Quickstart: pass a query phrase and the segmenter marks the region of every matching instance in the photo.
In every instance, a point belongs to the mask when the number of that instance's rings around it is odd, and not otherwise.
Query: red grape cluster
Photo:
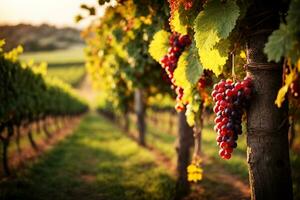
[[[216,124],[214,128],[218,135],[216,139],[218,144],[220,148],[219,155],[224,159],[230,159],[233,149],[237,147],[237,143],[238,135],[242,134],[242,126],[241,126],[243,111],[249,104],[252,91],[252,80],[250,77],[246,77],[243,81],[238,81],[234,83],[232,80],[221,80],[219,83],[215,84],[213,89],[212,94],[213,99],[216,104],[213,109],[217,116],[214,120]]]
[[[162,58],[160,62],[165,70],[172,84],[172,88],[176,91],[177,96],[176,101],[177,99],[176,110],[181,111],[184,109],[184,105],[181,101],[183,96],[183,88],[175,86],[174,72],[177,66],[177,63],[180,56],[184,50],[187,45],[188,47],[191,43],[191,41],[188,35],[181,35],[177,33],[174,33],[170,36],[169,43],[171,47],[168,49],[168,53]]]

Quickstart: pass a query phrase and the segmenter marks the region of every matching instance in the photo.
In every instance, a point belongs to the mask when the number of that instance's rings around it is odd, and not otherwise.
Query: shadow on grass
[[[74,199],[83,199],[96,200],[107,199],[113,200],[128,199],[132,200],[139,199],[173,199],[175,180],[163,168],[155,164],[153,155],[147,151],[141,148],[125,136],[104,119],[95,115],[88,115],[74,134],[56,146],[53,150],[42,156],[40,160],[27,169],[18,174],[16,178],[0,182],[0,199],[45,200],[50,199],[63,200]]]

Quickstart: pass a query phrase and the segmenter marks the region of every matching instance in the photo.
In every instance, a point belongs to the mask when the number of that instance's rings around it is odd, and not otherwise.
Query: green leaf
[[[266,53],[268,57],[268,61],[272,61],[279,62],[282,56],[285,56],[293,47],[295,43],[294,39],[293,34],[290,30],[287,25],[283,24],[281,24],[279,29],[275,31],[269,36],[268,41],[264,49],[265,55]]]
[[[158,62],[167,54],[169,46],[169,39],[170,33],[166,32],[168,31],[161,30],[156,33],[155,34],[152,41],[151,42],[149,46],[149,52],[152,57]]]
[[[299,27],[300,21],[300,0],[292,0],[290,4],[290,5],[287,17],[286,18],[287,23],[289,27],[290,28],[296,31],[300,31],[300,25]]]
[[[219,0],[212,0],[207,3],[203,11],[200,12],[195,20],[194,25],[195,34],[194,36],[198,50],[199,56],[204,69],[208,69],[213,71],[217,76],[221,74],[223,66],[226,62],[228,56],[218,50],[220,49],[215,47],[220,41],[220,40],[228,37],[230,33],[234,28],[237,20],[239,16],[239,8],[234,0],[229,0],[223,3]]]
[[[192,44],[189,49],[182,54],[179,59],[176,70],[174,72],[174,77],[177,85],[183,88],[184,89],[186,89],[194,87],[197,83],[200,77],[203,72],[203,68],[200,62],[199,61],[199,57],[197,51],[197,50],[194,44]]]
[[[269,37],[264,49],[264,53],[268,55],[268,61],[272,61],[279,62],[283,56],[287,55],[291,50],[293,47],[294,43],[294,39],[293,34],[290,30],[288,26],[284,24],[281,24],[279,29],[273,32]]]
[[[171,19],[170,24],[172,31],[174,31],[184,35],[187,34],[187,26],[183,24],[182,20],[181,22],[180,14],[178,10],[177,9],[174,13],[172,18]]]
[[[289,9],[288,14],[286,18],[286,24],[282,23],[281,24],[278,30],[276,30],[269,36],[268,41],[265,46],[264,51],[267,55],[269,61],[279,62],[282,57],[286,57],[291,58],[292,63],[295,64],[300,56],[299,44],[300,26],[299,27],[300,19],[300,12],[299,14],[300,6],[300,0],[292,0]]]

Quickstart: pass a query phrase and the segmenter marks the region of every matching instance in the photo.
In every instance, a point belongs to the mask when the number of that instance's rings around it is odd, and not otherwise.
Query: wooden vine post
[[[203,116],[205,109],[205,108],[202,101],[199,110],[201,111],[197,117],[196,117],[193,136],[194,136],[194,147],[193,160],[194,164],[199,165],[201,161],[201,146],[202,138],[203,120]]]
[[[136,89],[135,92],[134,96],[135,110],[137,118],[138,134],[138,140],[140,145],[144,146],[146,145],[145,138],[146,125],[145,122],[145,110],[144,99],[144,95],[142,89]]]
[[[186,119],[185,112],[182,112],[178,113],[178,126],[179,124],[178,133],[178,142],[176,147],[177,155],[177,170],[178,178],[176,188],[176,198],[179,199],[185,195],[189,192],[189,183],[187,177],[187,168],[190,163],[190,149],[192,145],[193,141],[193,129],[187,124]]]
[[[253,78],[254,94],[249,108],[247,112],[247,158],[249,169],[249,175],[251,191],[251,199],[256,200],[263,200],[270,199],[275,200],[280,199],[293,200],[288,140],[288,105],[286,101],[279,109],[274,102],[282,82],[282,64],[277,64],[268,62],[266,56],[263,51],[264,47],[271,32],[278,27],[279,22],[278,5],[268,2],[264,2],[256,1],[251,9],[249,9],[249,15],[251,15],[251,24],[255,25],[260,24],[250,31],[250,35],[247,38],[247,63],[246,67],[248,75]],[[262,13],[267,13],[267,16],[257,15]],[[265,16],[265,20],[261,19]]]
[[[129,118],[129,111],[126,107],[126,109],[123,114],[124,120],[124,127],[123,127],[125,132],[128,132],[129,130],[130,121]]]

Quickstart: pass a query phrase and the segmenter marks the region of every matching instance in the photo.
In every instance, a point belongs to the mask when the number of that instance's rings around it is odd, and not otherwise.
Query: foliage
[[[201,63],[199,62],[199,58],[197,52],[197,50],[194,44],[192,44],[187,51],[182,54],[178,62],[178,66],[175,71],[174,73],[174,77],[176,81],[176,85],[181,86],[184,90],[188,90],[197,84],[198,81],[203,72],[203,68]]]
[[[169,47],[169,39],[170,35],[167,31],[161,30],[154,34],[152,41],[149,46],[149,53],[153,58],[154,59],[158,62],[160,62],[161,58],[163,58],[164,55],[166,55]]]
[[[285,65],[287,65],[287,71],[290,73],[285,73],[284,78],[284,83],[278,92],[277,99],[276,97],[275,104],[280,108],[293,82],[298,78],[300,70],[299,71],[300,65],[300,30],[299,26],[300,20],[299,10],[300,8],[300,0],[292,0],[290,4],[288,12],[284,22],[281,22],[279,29],[274,31],[269,37],[266,45],[263,51],[267,54],[269,62],[270,61],[280,62],[284,56],[285,60]]]
[[[221,40],[227,38],[235,26],[237,20],[239,16],[239,8],[234,0],[227,1],[224,3],[218,0],[212,0],[205,5],[204,10],[200,12],[195,20],[194,31],[195,29],[195,36],[196,45],[198,49],[200,59],[205,69],[212,70],[218,77],[222,72],[222,68],[225,64],[227,59],[228,47],[218,44],[225,44]]]
[[[163,83],[161,79],[161,70],[158,64],[152,59],[148,53],[148,46],[157,29],[163,25],[162,20],[155,16],[165,18],[164,13],[159,11],[165,7],[155,1],[148,4],[135,4],[135,1],[129,0],[116,5],[117,6],[107,8],[104,15],[88,27],[83,34],[88,45],[87,52],[88,61],[86,66],[94,81],[94,85],[99,88],[107,95],[107,99],[111,102],[117,110],[124,111],[132,108],[133,94],[135,88],[143,88],[146,92],[148,97],[156,94],[159,92],[167,93],[169,90],[168,86]],[[164,37],[166,33],[162,32],[157,38]],[[164,49],[154,50],[158,53]]]
[[[268,60],[271,61],[279,62],[283,56],[284,57],[291,58],[292,64],[296,63],[300,56],[300,52],[299,47],[300,46],[299,41],[300,27],[299,29],[300,17],[299,13],[300,5],[300,0],[291,0],[290,7],[287,13],[286,19],[286,23],[284,22],[281,23],[279,29],[274,31],[270,36],[267,44],[266,45],[264,50],[268,57]]]
[[[11,52],[0,54],[0,84],[1,88],[0,97],[1,102],[0,111],[0,122],[1,126],[6,126],[6,124],[14,124],[18,125],[21,121],[25,121],[30,122],[46,116],[69,115],[75,115],[83,112],[87,110],[87,106],[83,100],[77,96],[70,86],[57,79],[47,78],[45,77],[46,71],[46,66],[43,62],[41,65],[28,64],[20,63],[17,58],[17,54],[21,52],[21,48],[19,47]]]

